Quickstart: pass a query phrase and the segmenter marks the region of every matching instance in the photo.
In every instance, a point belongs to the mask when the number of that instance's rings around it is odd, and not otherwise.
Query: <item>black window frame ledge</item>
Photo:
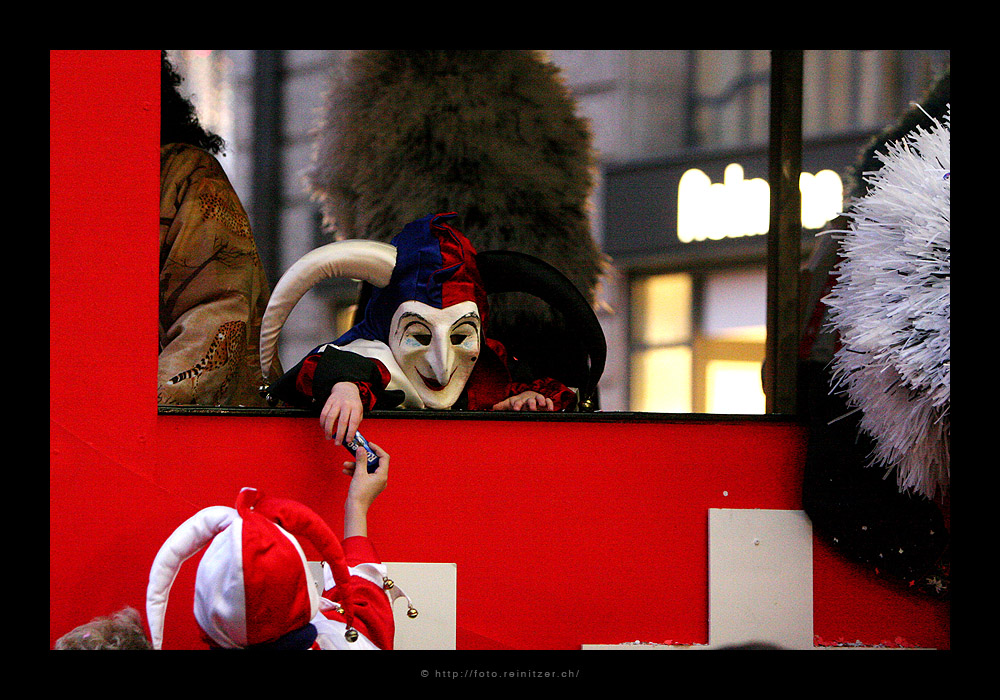
[[[566,422],[693,423],[754,423],[797,422],[797,417],[785,414],[660,413],[654,412],[610,411],[579,412],[505,411],[441,410],[419,409],[374,410],[365,416],[366,420],[396,419],[413,420],[448,420]],[[292,417],[318,419],[319,411],[292,407],[267,408],[238,406],[162,405],[158,407],[158,416],[227,416]]]

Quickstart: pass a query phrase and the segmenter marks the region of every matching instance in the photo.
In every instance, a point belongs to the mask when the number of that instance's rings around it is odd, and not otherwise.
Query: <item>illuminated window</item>
[[[761,370],[765,352],[766,328],[766,271],[762,266],[697,273],[674,273],[648,276],[634,280],[631,287],[632,337],[630,396],[630,410],[675,413],[759,414],[765,412]]]
[[[641,344],[648,346],[658,346],[690,342],[691,332],[692,278],[687,273],[646,277],[633,284],[632,299],[632,314],[633,332]]]
[[[654,412],[686,413],[692,411],[692,346],[692,301],[693,281],[690,275],[684,273],[651,276],[637,280],[632,287],[631,324],[636,351],[632,357],[632,370],[630,388],[632,410]]]
[[[631,388],[632,394],[632,410],[647,412],[684,413],[692,412],[692,349],[687,345],[677,346],[638,351],[634,356]]]
[[[750,268],[716,272],[705,276],[703,280],[703,307],[700,316],[701,335],[710,340],[761,343],[765,342],[766,326],[766,300],[767,286],[765,269],[760,268]]]
[[[706,364],[706,389],[705,396],[707,413],[745,414],[761,414],[765,412],[766,405],[765,396],[762,389],[761,372],[761,363],[750,361],[710,360]]]

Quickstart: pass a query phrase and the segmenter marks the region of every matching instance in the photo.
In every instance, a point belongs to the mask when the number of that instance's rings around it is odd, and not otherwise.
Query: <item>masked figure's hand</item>
[[[364,411],[357,385],[351,382],[339,382],[334,385],[321,413],[320,424],[327,439],[332,439],[339,445],[353,438],[363,418]]]
[[[506,399],[494,405],[492,410],[511,410],[518,411],[522,410],[539,411],[555,411],[554,405],[552,400],[535,391],[526,391]]]

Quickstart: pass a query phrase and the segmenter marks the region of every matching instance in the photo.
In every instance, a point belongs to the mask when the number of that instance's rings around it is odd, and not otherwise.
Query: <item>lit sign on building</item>
[[[759,178],[745,179],[742,166],[734,163],[726,166],[722,183],[712,183],[710,178],[699,169],[689,169],[681,176],[678,186],[677,232],[680,242],[690,242],[766,234],[769,228],[770,196],[768,182]],[[831,170],[822,170],[815,174],[804,172],[800,175],[801,217],[803,228],[818,229],[842,212],[843,203],[843,185],[839,176]]]

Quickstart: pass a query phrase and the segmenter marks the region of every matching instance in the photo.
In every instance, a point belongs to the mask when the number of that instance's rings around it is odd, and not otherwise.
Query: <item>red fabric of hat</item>
[[[247,645],[254,645],[272,641],[308,623],[312,616],[309,588],[311,584],[302,565],[300,553],[286,535],[278,530],[274,522],[245,505],[244,495],[258,492],[243,491],[236,507],[242,519],[242,547]]]
[[[352,628],[354,614],[352,598],[353,587],[339,540],[327,524],[310,509],[300,503],[291,500],[264,496],[256,490],[244,490],[238,499],[237,510],[246,519],[245,513],[262,517],[299,538],[311,543],[330,567],[336,586],[335,592],[337,601],[344,608],[346,625]],[[249,562],[254,565],[259,564],[268,569],[267,552],[262,552],[261,562]],[[244,563],[245,580],[250,580],[248,561]],[[247,556],[247,536],[244,532],[244,557]],[[252,604],[248,592],[247,603],[248,615]],[[293,600],[289,599],[283,603],[292,606]],[[266,607],[268,603],[261,603],[262,607]],[[295,609],[289,606],[286,610]],[[295,627],[289,627],[286,632]]]

